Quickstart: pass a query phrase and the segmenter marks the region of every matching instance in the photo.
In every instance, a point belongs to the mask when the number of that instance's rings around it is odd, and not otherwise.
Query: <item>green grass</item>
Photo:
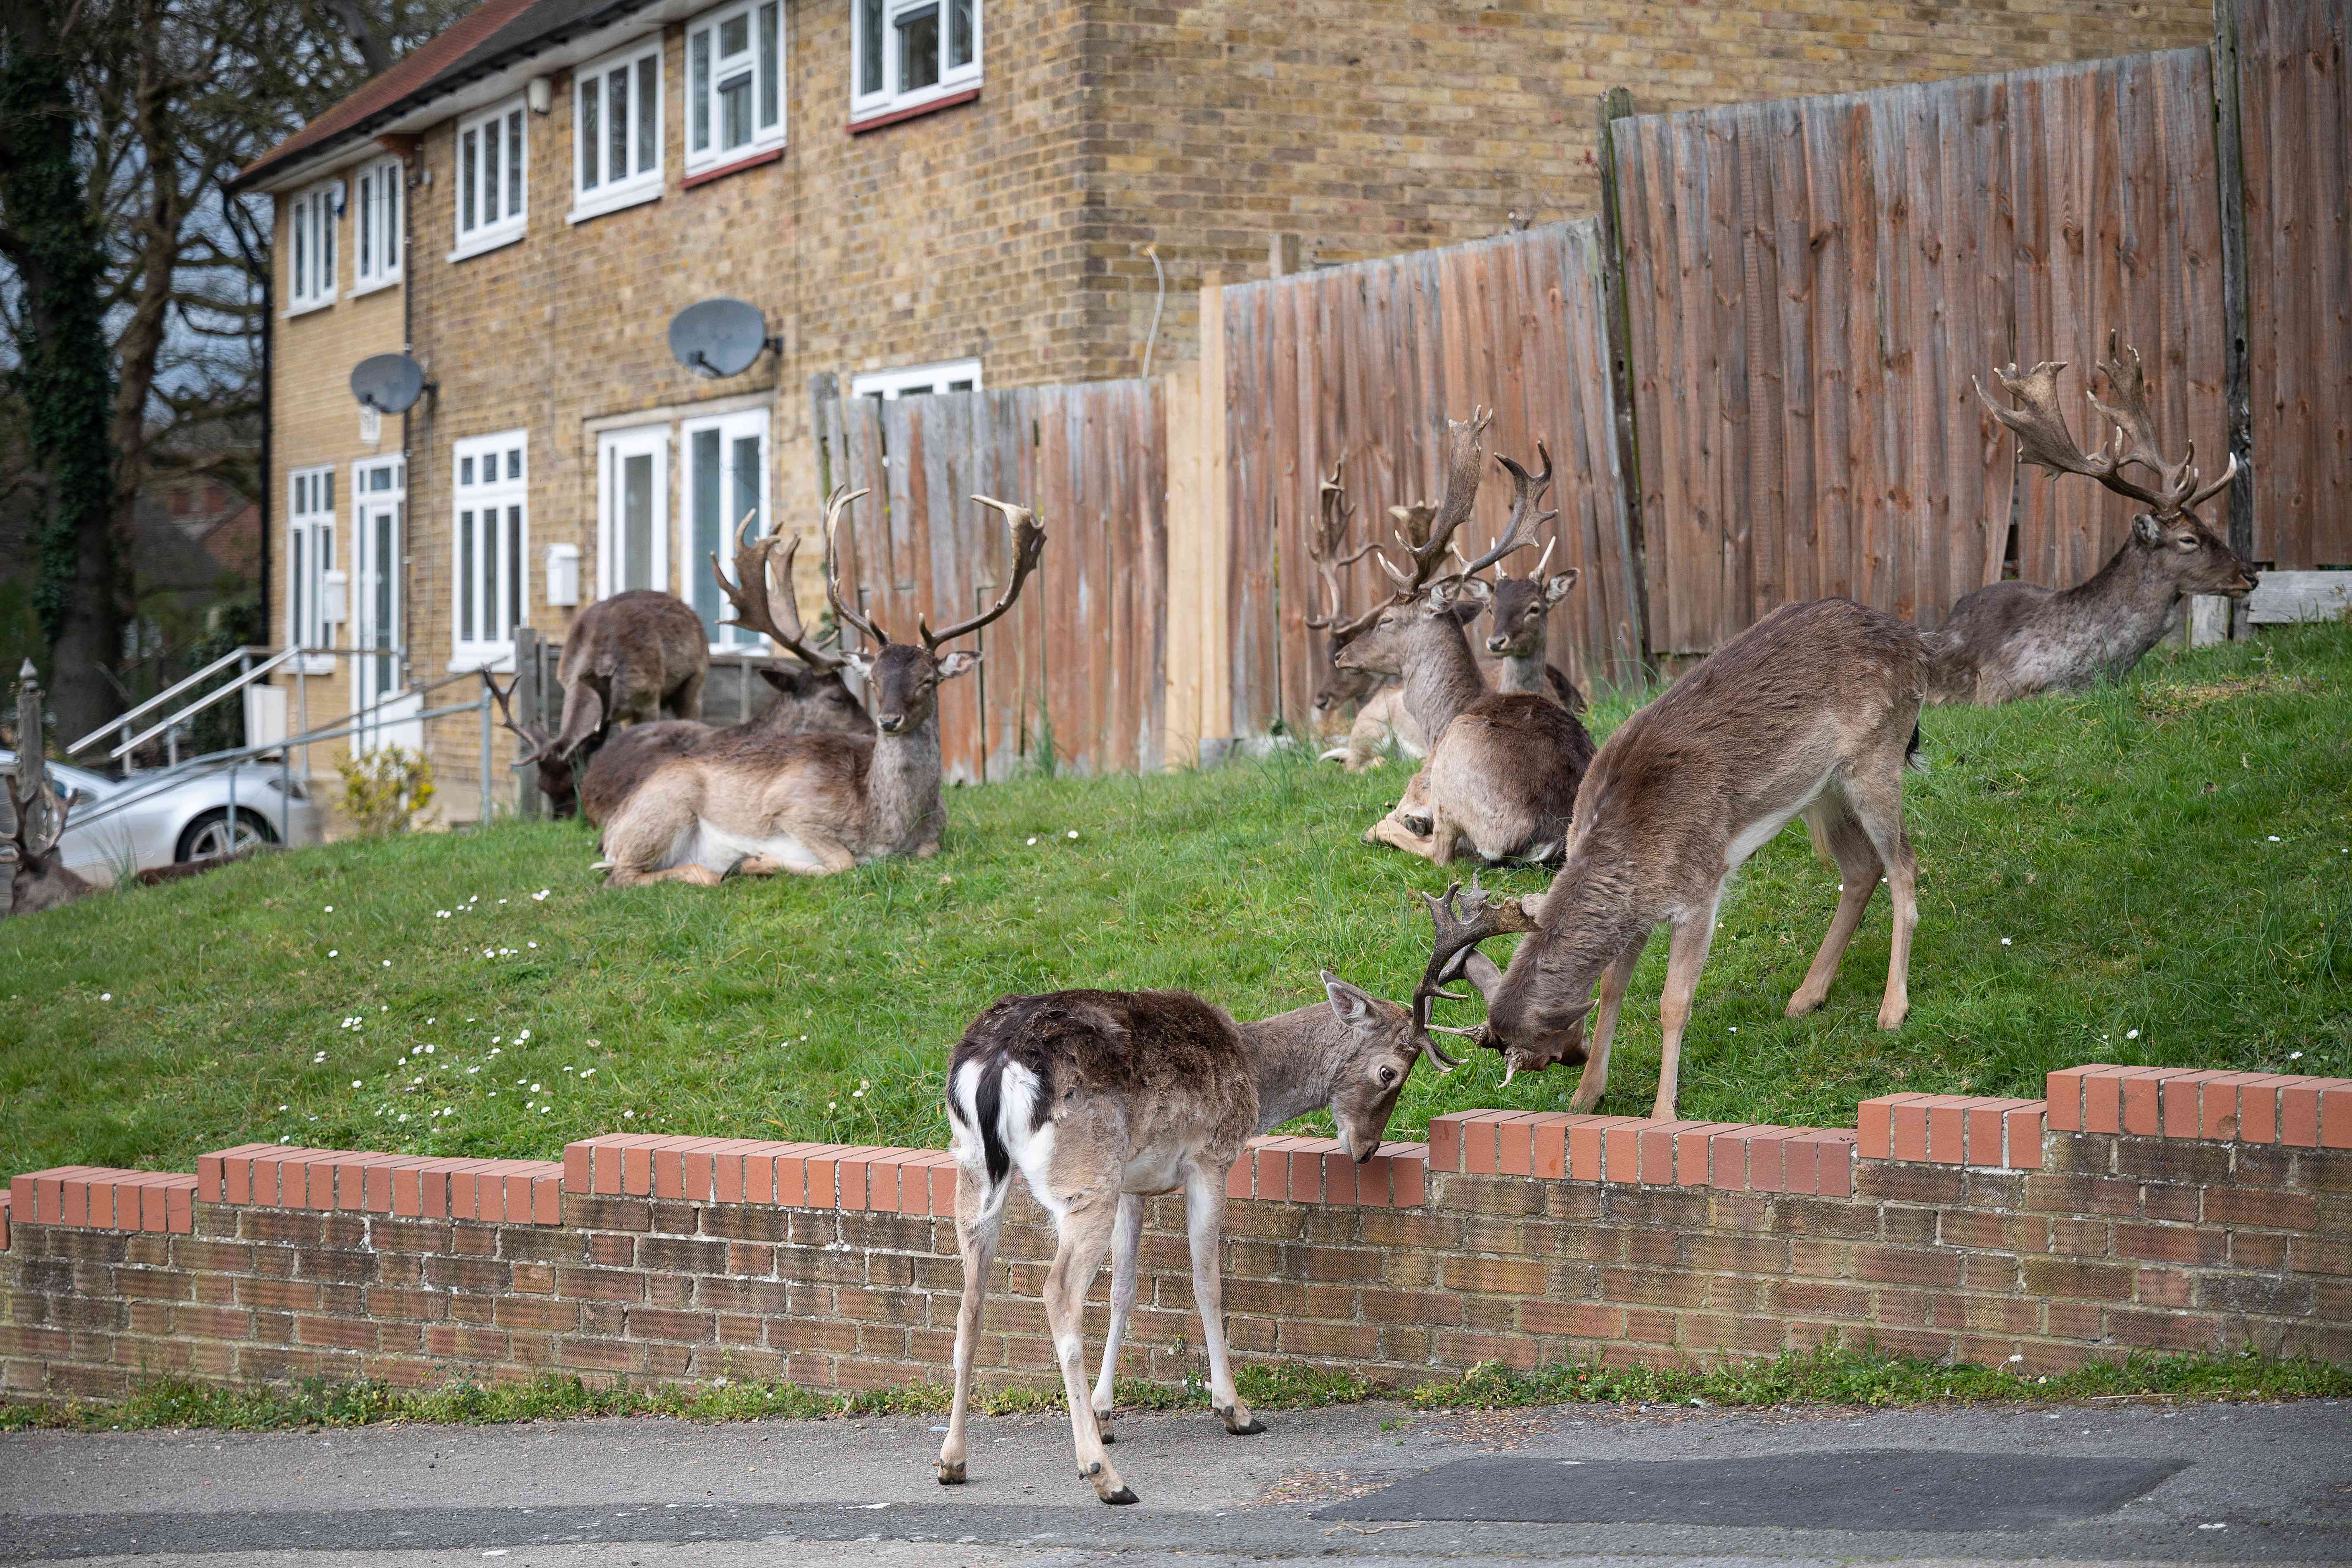
[[[1255,1409],[1295,1409],[1392,1397],[1423,1411],[1580,1403],[1759,1407],[1800,1405],[1875,1406],[2098,1399],[2273,1399],[2352,1396],[2352,1368],[2252,1355],[2135,1355],[2058,1374],[2036,1376],[1832,1347],[1703,1369],[1620,1368],[1573,1361],[1518,1373],[1488,1363],[1455,1378],[1401,1390],[1299,1363],[1236,1369],[1242,1398]],[[949,1389],[929,1382],[848,1394],[764,1381],[637,1388],[594,1386],[575,1376],[551,1375],[525,1384],[487,1385],[463,1382],[411,1391],[373,1381],[222,1388],[173,1378],[152,1381],[121,1401],[0,1404],[0,1431],[61,1428],[88,1431],[199,1428],[262,1431],[403,1423],[483,1424],[653,1414],[703,1421],[929,1415],[948,1409]],[[1180,1387],[1121,1381],[1119,1409],[1206,1409],[1209,1396],[1197,1382]],[[1061,1411],[1061,1393],[1015,1385],[975,1394],[976,1407],[994,1415]]]
[[[614,1129],[938,1146],[943,1063],[966,1022],[999,994],[1078,985],[1191,987],[1246,1017],[1308,1002],[1323,965],[1393,998],[1407,995],[1426,954],[1427,921],[1409,894],[1445,883],[1429,865],[1356,841],[1403,780],[1282,759],[1154,778],[1040,778],[950,794],[947,845],[937,860],[873,865],[841,877],[605,891],[591,870],[593,836],[576,824],[516,824],[480,834],[335,845],[0,924],[0,1173],[71,1163],[189,1170],[198,1152],[254,1139],[455,1156],[553,1157],[566,1140]],[[2123,686],[1994,710],[1930,710],[1923,726],[1930,770],[1906,786],[1923,879],[1909,1022],[1891,1035],[1874,1027],[1888,938],[1885,901],[1874,906],[1825,1010],[1793,1023],[1780,1015],[1832,911],[1837,879],[1791,830],[1755,858],[1730,897],[1684,1050],[1684,1113],[1735,1121],[1851,1125],[1857,1099],[1901,1089],[2038,1096],[2048,1068],[2092,1060],[2352,1074],[2352,626],[2277,633],[2256,645],[2152,658]],[[1479,1106],[1564,1107],[1574,1074],[1558,1070],[1500,1088],[1492,1056],[1446,1079],[1416,1072],[1391,1131],[1410,1137],[1440,1110]],[[1629,997],[1609,1108],[1644,1110],[1654,1089],[1664,942],[1655,942]],[[1494,881],[1533,891],[1542,876],[1515,871]],[[1623,700],[1602,705],[1596,730],[1622,721]]]

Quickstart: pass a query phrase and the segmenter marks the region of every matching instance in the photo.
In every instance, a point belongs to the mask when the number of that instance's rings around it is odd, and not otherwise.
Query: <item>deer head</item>
[[[34,913],[71,902],[91,892],[91,883],[66,867],[59,848],[71,803],[61,800],[43,783],[22,794],[15,772],[0,774],[0,784],[5,784],[12,816],[10,837],[0,844],[0,869],[6,871],[5,898],[0,900],[0,915]]]
[[[1333,660],[1348,639],[1339,628],[1343,613],[1340,572],[1373,550],[1370,542],[1348,555],[1339,553],[1354,511],[1341,487],[1343,458],[1318,485],[1318,518],[1307,539],[1308,558],[1319,582],[1328,608],[1304,618],[1307,627],[1329,632],[1328,649]],[[1375,672],[1340,667],[1328,661],[1312,703],[1318,714],[1327,714],[1348,704],[1361,701],[1378,689],[1383,679]]]
[[[1548,651],[1548,616],[1577,584],[1581,574],[1575,567],[1548,577],[1543,573],[1556,542],[1549,542],[1532,574],[1523,579],[1498,572],[1491,600],[1491,630],[1485,646],[1489,655],[1500,658],[1538,658]]]
[[[1540,988],[1524,985],[1504,990],[1502,971],[1477,948],[1491,936],[1513,932],[1531,933],[1521,952],[1545,940],[1535,913],[1519,899],[1495,900],[1484,892],[1474,875],[1469,894],[1464,896],[1457,882],[1442,896],[1421,895],[1429,906],[1437,935],[1433,954],[1415,994],[1414,1007],[1427,1032],[1457,1035],[1504,1055],[1506,1085],[1518,1070],[1538,1071],[1561,1063],[1581,1063],[1585,1058],[1584,1026],[1593,1004],[1589,998],[1557,1006],[1532,994]],[[1450,1028],[1427,1022],[1435,999],[1469,1000],[1443,987],[1466,977],[1490,1008],[1487,1022],[1469,1028]],[[1539,962],[1514,954],[1514,964]]]
[[[2099,368],[2115,400],[2111,405],[2088,393],[2092,407],[2114,427],[2096,451],[2088,454],[2076,446],[2060,405],[2056,377],[2066,363],[2042,362],[2021,376],[2015,364],[1994,371],[1997,382],[2019,402],[2014,408],[1996,403],[1971,379],[1988,410],[2017,437],[2021,458],[2058,474],[2079,474],[2148,509],[2135,519],[2132,542],[2142,558],[2176,581],[2179,593],[2245,595],[2258,584],[2254,569],[2195,513],[2198,507],[2230,485],[2238,468],[2232,455],[2216,480],[2201,484],[2191,442],[2178,461],[2167,461],[2158,445],[2142,363],[2136,349],[2119,346],[2119,334],[2111,331],[2108,361]],[[2147,472],[2153,482],[2144,485],[2126,475],[2135,466]]]
[[[537,763],[539,788],[549,802],[551,815],[559,820],[577,815],[578,802],[575,766],[571,753],[559,752],[552,744],[554,737],[542,724],[517,722],[509,702],[520,679],[519,675],[502,689],[488,670],[482,670],[480,678],[495,701],[501,717],[501,724],[520,741],[519,760],[512,765],[517,769]]]
[[[873,651],[851,651],[841,657],[863,679],[875,728],[885,737],[919,732],[936,717],[936,687],[975,668],[982,657],[977,650],[940,651],[948,643],[984,628],[1009,610],[1040,560],[1045,537],[1030,510],[976,494],[971,500],[996,511],[1005,520],[1010,542],[1012,579],[996,603],[985,612],[935,632],[919,616],[919,645],[894,642],[879,624],[858,611],[840,589],[836,527],[852,502],[868,492],[843,488],[828,499],[826,522],[828,547],[826,579],[828,599],[839,622],[855,627],[877,646]]]
[[[734,618],[720,624],[759,632],[798,660],[800,669],[761,667],[758,673],[792,709],[787,728],[794,731],[865,732],[871,727],[868,715],[841,676],[845,657],[809,639],[800,618],[792,570],[801,540],[770,534],[738,548],[733,582],[721,570],[715,552],[709,557],[713,576],[734,609]],[[748,511],[738,533],[757,516]]]

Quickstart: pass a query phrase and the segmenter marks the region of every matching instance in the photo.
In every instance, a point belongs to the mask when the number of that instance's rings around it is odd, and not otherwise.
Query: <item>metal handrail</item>
[[[125,741],[108,754],[108,762],[118,761],[141,744],[247,686],[259,678],[269,673],[303,650],[289,647],[147,730]],[[113,727],[128,729],[128,723],[118,720]]]
[[[108,734],[118,732],[150,710],[257,650],[249,647],[240,647],[115,719],[67,747],[61,755],[69,757]]]

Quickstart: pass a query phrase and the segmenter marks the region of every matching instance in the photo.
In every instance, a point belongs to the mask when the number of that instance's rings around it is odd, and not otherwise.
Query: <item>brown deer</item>
[[[1422,1057],[1444,1071],[1457,1064],[1434,1046],[1416,1012],[1377,998],[1323,971],[1324,999],[1259,1022],[1241,1022],[1189,993],[1076,991],[1003,997],[972,1023],[951,1054],[946,1094],[958,1177],[955,1226],[963,1268],[951,1410],[937,1468],[941,1485],[961,1484],[967,1477],[966,1424],[975,1345],[1004,1204],[1016,1168],[1057,1229],[1057,1251],[1043,1285],[1044,1302],[1067,1397],[1079,1475],[1106,1504],[1139,1500],[1111,1465],[1113,1372],[1137,1284],[1143,1197],[1184,1193],[1193,1290],[1209,1364],[1211,1407],[1232,1435],[1265,1430],[1237,1394],[1224,1334],[1219,1257],[1228,1173],[1251,1136],[1328,1108],[1344,1150],[1360,1164],[1376,1153],[1401,1090]],[[1111,1310],[1099,1375],[1090,1396],[1083,1368],[1082,1304],[1108,1246],[1112,1253]]]
[[[837,577],[837,552],[828,563],[825,587],[836,618],[875,642],[875,651],[829,655],[797,637],[798,612],[777,604],[792,595],[788,579],[779,589],[764,571],[746,574],[741,592],[730,589],[744,625],[766,633],[806,659],[838,660],[860,673],[873,721],[868,734],[751,734],[704,745],[663,765],[632,793],[605,826],[604,843],[611,886],[673,879],[714,886],[730,868],[750,874],[832,874],[875,858],[936,854],[945,820],[935,689],[979,664],[978,651],[940,651],[953,640],[982,629],[1009,611],[1041,557],[1045,536],[1026,509],[978,495],[971,499],[1004,516],[1011,538],[1012,580],[992,608],[936,633],[919,620],[920,645],[896,642],[845,598]],[[841,516],[865,491],[836,490],[827,502],[826,537],[833,545]]]
[[[1819,855],[1839,866],[1843,896],[1820,951],[1785,1010],[1793,1018],[1821,1005],[1883,873],[1891,891],[1895,926],[1879,1026],[1897,1028],[1906,1016],[1909,952],[1916,921],[1915,858],[1902,820],[1902,773],[1915,754],[1930,657],[1926,637],[1905,621],[1842,598],[1783,606],[1733,639],[1612,734],[1584,775],[1566,859],[1545,894],[1522,900],[1490,900],[1479,892],[1431,900],[1441,935],[1415,1003],[1425,1009],[1443,984],[1465,974],[1487,1003],[1485,1025],[1455,1032],[1504,1053],[1508,1076],[1568,1061],[1585,1064],[1569,1109],[1589,1111],[1605,1091],[1610,1048],[1625,988],[1656,924],[1670,926],[1670,958],[1659,1008],[1664,1045],[1654,1116],[1675,1115],[1681,1043],[1726,887],[1747,858],[1801,814]],[[1528,931],[1503,971],[1476,952],[1478,942],[1504,931]],[[1599,983],[1598,1016],[1588,1048],[1585,1029]]]
[[[1491,631],[1485,643],[1487,657],[1497,664],[1496,690],[1547,696],[1572,714],[1581,714],[1587,706],[1583,696],[1568,678],[1548,661],[1549,616],[1581,577],[1578,567],[1547,577],[1544,572],[1558,540],[1548,542],[1532,574],[1521,579],[1498,567],[1489,608]]]
[[[2041,363],[2021,377],[2014,364],[1993,374],[2020,406],[1998,405],[1972,380],[1990,412],[2017,436],[2021,458],[2060,475],[2079,474],[2150,509],[2136,517],[2130,534],[2097,574],[2073,588],[2058,592],[2014,579],[1990,584],[1959,598],[1937,639],[1930,701],[1996,705],[2050,689],[2077,689],[2128,673],[2174,623],[2185,596],[2205,594],[2244,597],[2258,584],[2255,569],[2195,513],[2198,507],[2231,484],[2238,468],[2233,455],[2218,479],[2201,486],[2191,443],[2178,462],[2168,462],[2159,451],[2139,355],[2111,332],[2108,361],[2101,369],[2115,400],[2112,405],[2089,396],[2093,407],[2115,430],[2095,454],[2078,448],[2060,405],[2056,378],[2064,363]],[[2146,487],[2125,475],[2136,464],[2154,477]]]
[[[575,763],[570,756],[559,757],[552,753],[553,734],[536,721],[518,721],[509,700],[521,678],[518,675],[502,689],[489,670],[479,671],[482,682],[499,708],[501,724],[520,741],[518,768],[528,766],[537,758],[538,785],[553,819],[568,819],[578,813],[579,801]],[[627,734],[653,726],[636,725],[621,733]],[[667,722],[695,723],[691,720]],[[610,747],[599,747],[596,755]]]
[[[709,636],[695,610],[675,595],[653,590],[632,590],[593,604],[581,613],[565,641],[557,674],[565,694],[559,732],[551,743],[525,761],[569,763],[584,745],[611,729],[665,718],[700,719],[700,692],[709,667]]]
[[[59,847],[71,803],[61,799],[38,770],[29,788],[20,788],[18,773],[26,770],[21,755],[16,771],[0,774],[0,784],[5,786],[10,814],[7,837],[0,839],[0,868],[7,877],[0,902],[0,916],[36,913],[72,902],[93,891],[90,882],[67,867]]]
[[[1424,780],[1429,832],[1413,835],[1393,817],[1374,828],[1378,839],[1447,866],[1463,842],[1487,861],[1549,861],[1563,852],[1579,783],[1593,752],[1591,738],[1574,716],[1547,697],[1488,691],[1457,613],[1465,603],[1482,607],[1493,591],[1476,574],[1532,542],[1535,531],[1557,513],[1538,511],[1553,474],[1548,450],[1538,442],[1544,470],[1533,476],[1507,458],[1497,459],[1513,477],[1516,499],[1503,537],[1475,561],[1461,561],[1462,571],[1439,573],[1454,534],[1471,513],[1485,455],[1482,442],[1492,416],[1477,410],[1471,420],[1448,424],[1448,470],[1444,497],[1423,535],[1398,534],[1411,566],[1407,571],[1374,554],[1396,589],[1391,600],[1345,628],[1350,635],[1335,663],[1402,676],[1405,701],[1432,740]]]

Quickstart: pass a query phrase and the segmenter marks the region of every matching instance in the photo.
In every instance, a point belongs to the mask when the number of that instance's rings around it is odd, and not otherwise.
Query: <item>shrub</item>
[[[337,764],[343,786],[343,809],[357,833],[368,837],[379,837],[405,830],[413,815],[425,809],[434,795],[433,766],[426,757],[394,746],[347,757]]]

